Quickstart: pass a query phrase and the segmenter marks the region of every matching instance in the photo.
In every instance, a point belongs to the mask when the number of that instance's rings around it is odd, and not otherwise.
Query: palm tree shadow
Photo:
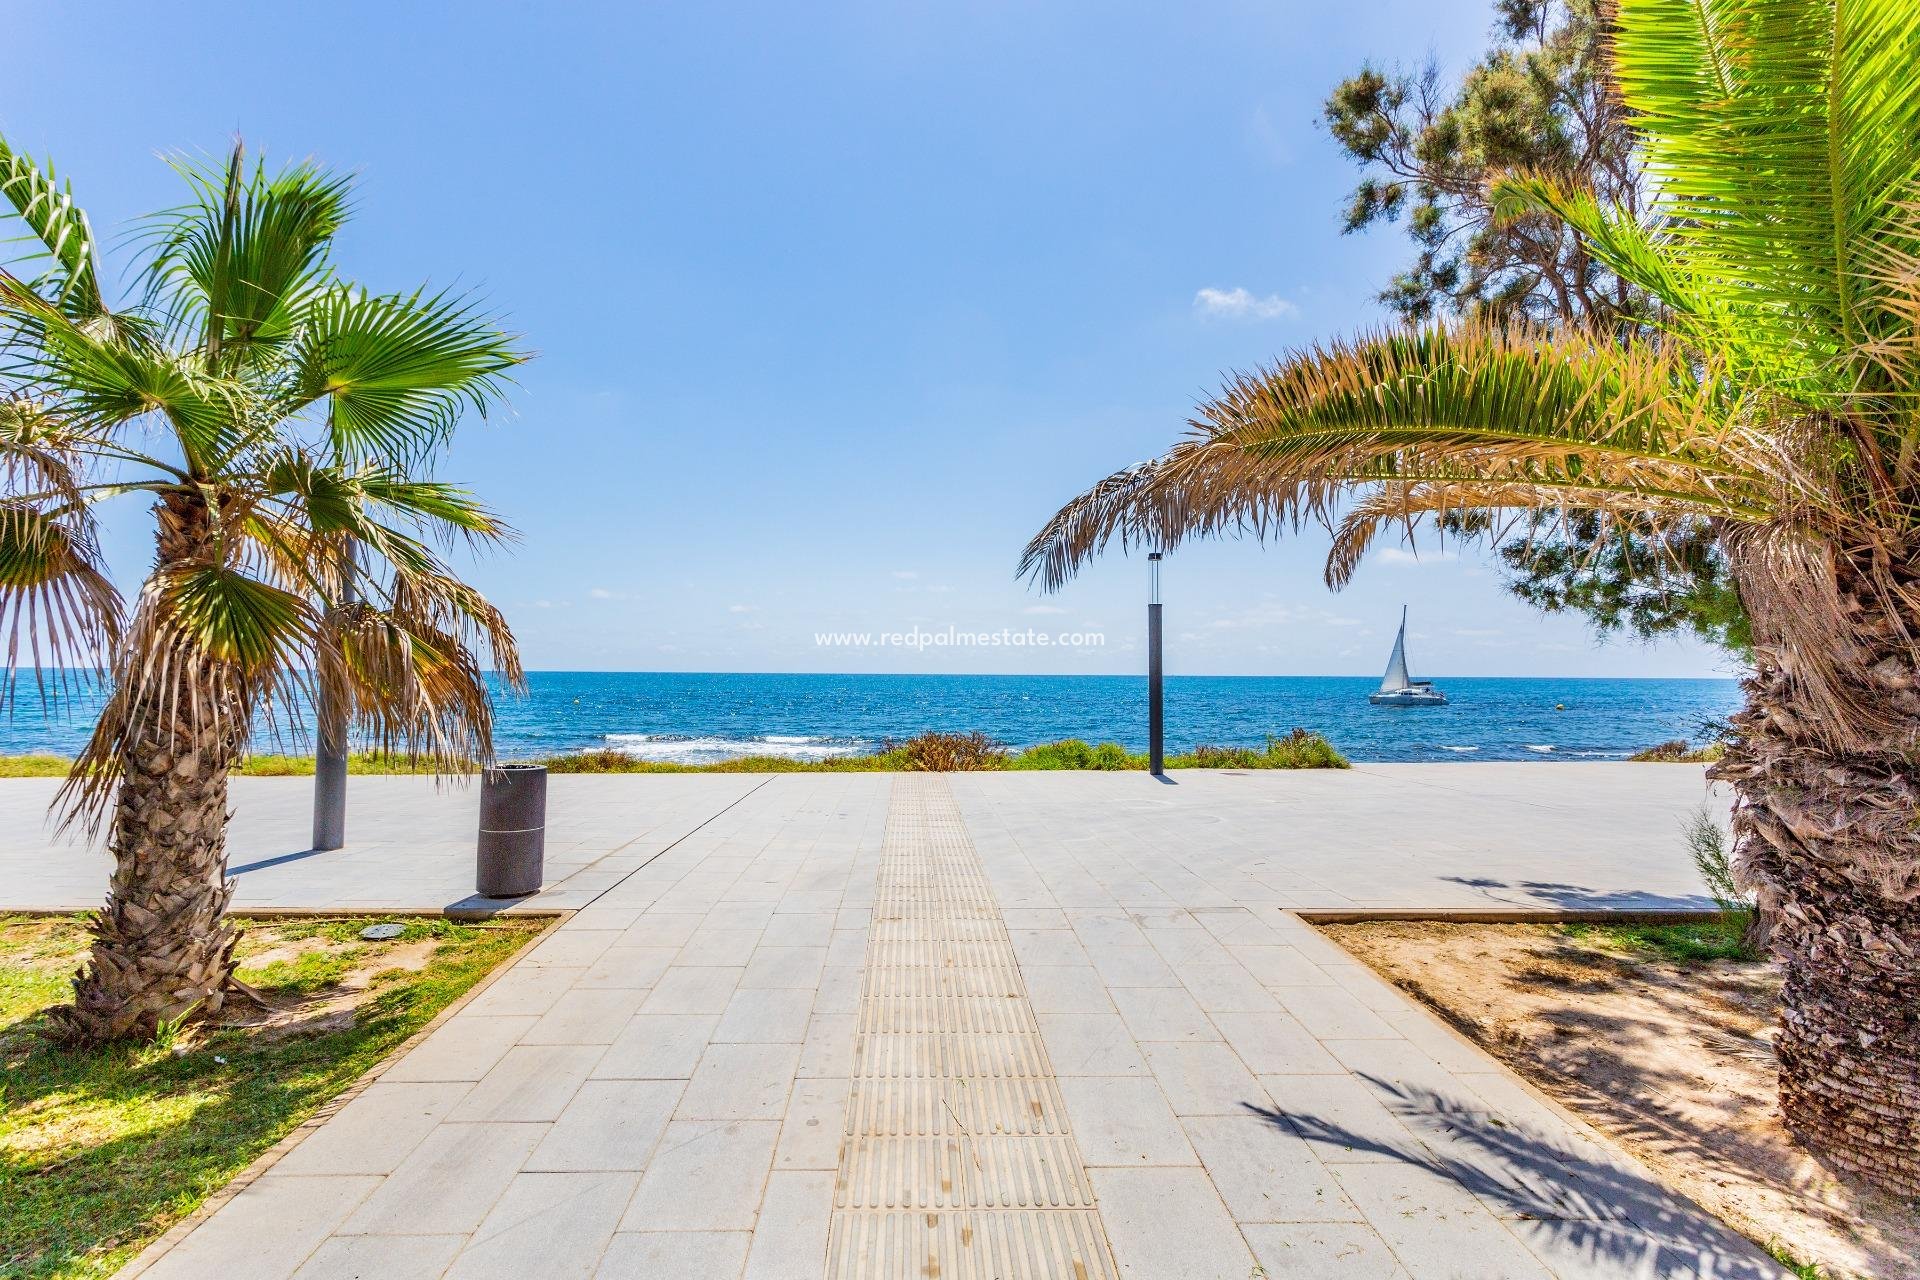
[[[1577,884],[1532,880],[1508,881],[1489,877],[1449,875],[1438,879],[1478,890],[1488,898],[1507,906],[1553,910],[1616,911],[1627,910],[1712,912],[1719,909],[1717,901],[1704,894],[1657,894],[1638,891],[1620,892],[1600,892]]]
[[[1405,1131],[1364,1133],[1344,1123],[1302,1110],[1247,1105],[1250,1112],[1322,1150],[1389,1158],[1464,1188],[1559,1273],[1633,1278],[1696,1277],[1700,1280],[1778,1280],[1786,1273],[1756,1247],[1657,1182],[1629,1159],[1579,1139],[1556,1138],[1490,1113],[1481,1102],[1471,1106],[1433,1090],[1357,1073]]]

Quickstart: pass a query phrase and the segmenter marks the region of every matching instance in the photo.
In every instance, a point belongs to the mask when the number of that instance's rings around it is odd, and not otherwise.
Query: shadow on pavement
[[[1357,1073],[1411,1137],[1364,1133],[1307,1111],[1249,1106],[1249,1111],[1317,1145],[1386,1156],[1469,1190],[1559,1275],[1636,1278],[1697,1277],[1701,1280],[1778,1280],[1787,1274],[1753,1245],[1654,1180],[1629,1159],[1593,1145],[1556,1140],[1435,1091]],[[1417,1210],[1444,1217],[1444,1205]]]

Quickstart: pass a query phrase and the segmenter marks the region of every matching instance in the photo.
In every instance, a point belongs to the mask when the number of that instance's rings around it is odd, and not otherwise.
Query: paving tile
[[[1285,1117],[1325,1164],[1388,1163],[1427,1158],[1413,1134],[1393,1115],[1364,1081],[1343,1074],[1264,1076],[1259,1077],[1274,1103],[1274,1113]]]
[[[1193,1165],[1197,1160],[1171,1107],[1154,1080],[1135,1077],[1072,1077],[1057,1081],[1076,1143],[1087,1166]]]
[[[442,1124],[377,1188],[340,1228],[341,1234],[468,1234],[474,1231],[516,1175],[547,1130],[546,1125],[521,1123]]]
[[[1232,1216],[1239,1222],[1359,1222],[1363,1218],[1305,1142],[1275,1118],[1244,1114],[1188,1117],[1182,1122],[1189,1139]]]
[[[1212,1020],[1228,1043],[1255,1074],[1342,1074],[1344,1069],[1336,1058],[1292,1016],[1284,1012],[1231,1012],[1212,1014]]]
[[[1560,1280],[1732,1280],[1788,1280],[1789,1273],[1746,1241],[1711,1227],[1708,1234],[1687,1237],[1685,1247],[1664,1243],[1631,1226],[1555,1221],[1517,1221],[1506,1225]]]
[[[1247,1280],[1257,1264],[1203,1169],[1196,1168],[1096,1168],[1091,1173],[1102,1217],[1121,1275],[1131,1280]]]
[[[1088,961],[1088,954],[1072,931],[1058,930],[1008,930],[1015,956],[1022,967],[1046,965],[1085,965]]]
[[[822,1171],[775,1171],[769,1176],[745,1272],[746,1280],[820,1280],[825,1266],[829,1229],[832,1218],[835,1174]]]
[[[1310,1032],[1323,1040],[1401,1039],[1400,1033],[1350,992],[1338,987],[1275,987],[1274,991],[1287,1010]]]
[[[1244,1115],[1252,1108],[1268,1108],[1268,1095],[1228,1046],[1222,1043],[1148,1043],[1141,1046],[1143,1054],[1177,1116],[1220,1115]]]
[[[1215,1041],[1221,1038],[1219,1032],[1191,996],[1182,988],[1116,988],[1110,993],[1132,1036],[1138,1041]]]
[[[555,1044],[606,1045],[612,1042],[647,996],[645,989],[608,988],[602,989],[580,988],[563,994],[522,1039],[522,1045]]]
[[[1088,958],[1103,980],[1111,987],[1180,987],[1179,979],[1158,952],[1147,946],[1134,947],[1103,948],[1089,953]]]
[[[336,1236],[325,1240],[293,1275],[293,1280],[438,1280],[466,1242],[464,1235],[387,1236]]]
[[[853,966],[830,966],[823,970],[814,1005],[816,1014],[855,1014],[859,1007],[862,968]]]
[[[264,1280],[282,1280],[380,1185],[376,1176],[344,1176],[260,1178],[248,1186],[154,1264],[144,1275],[155,1280],[201,1280],[208,1276],[246,1275]],[[262,1240],[274,1240],[272,1253],[262,1253]]]
[[[444,1119],[471,1086],[465,1082],[437,1083],[392,1082],[377,1080],[274,1164],[271,1175],[387,1174]]]
[[[448,1272],[448,1280],[519,1280],[536,1275],[545,1280],[583,1280],[592,1277],[639,1177],[631,1172],[523,1172],[514,1179]]]
[[[857,1014],[823,1014],[816,1011],[810,1018],[797,1075],[802,1078],[848,1077],[852,1074]]]
[[[705,922],[705,916],[697,914],[670,914],[648,913],[622,933],[616,945],[624,947],[671,947],[676,950],[686,944]]]
[[[1267,988],[1256,980],[1243,965],[1227,964],[1183,966],[1176,971],[1183,984],[1203,1010],[1209,1013],[1226,1012],[1268,1012],[1280,1010],[1280,1004]]]
[[[718,1015],[652,1015],[643,1013],[631,1018],[591,1071],[592,1078],[690,1079],[720,1019]]]
[[[773,1122],[672,1121],[620,1222],[620,1231],[749,1231],[753,1228],[780,1126]]]
[[[1295,1224],[1244,1224],[1241,1230],[1269,1280],[1408,1280],[1408,1274],[1380,1236],[1364,1225],[1337,1223],[1303,1223]]]
[[[829,912],[807,913],[788,913],[776,912],[766,925],[759,940],[761,947],[826,947],[830,942],[835,926],[835,915]]]
[[[604,1255],[595,1280],[739,1280],[752,1239],[748,1232],[654,1231],[622,1232],[615,1234]]]
[[[746,929],[702,928],[682,947],[675,960],[675,967],[744,967],[759,944],[761,929]]]
[[[802,1042],[806,1037],[811,1016],[814,996],[810,985],[804,989],[765,988],[751,989],[744,986],[734,993],[713,1035],[715,1042]]]
[[[466,1015],[543,1015],[560,996],[570,989],[588,970],[582,967],[518,965],[502,974],[473,1000],[462,1012]]]
[[[1118,1014],[1039,1014],[1037,1020],[1053,1071],[1059,1077],[1079,1076],[1150,1075],[1150,1069],[1126,1025]]]
[[[473,1086],[448,1115],[449,1122],[515,1122],[552,1121],[559,1116],[606,1049],[597,1045],[521,1045],[509,1050],[489,1073]]]
[[[1342,1188],[1370,1224],[1393,1249],[1416,1280],[1448,1280],[1469,1274],[1477,1280],[1552,1280],[1552,1273],[1476,1200],[1452,1180],[1412,1163],[1395,1162],[1330,1166]]]
[[[1228,953],[1251,972],[1257,980],[1270,987],[1335,987],[1334,980],[1293,946],[1231,946]]]
[[[681,1120],[779,1120],[784,1115],[798,1063],[801,1047],[796,1043],[715,1043],[709,1045],[687,1086],[675,1114]]]
[[[1188,968],[1224,966],[1237,963],[1206,930],[1195,928],[1176,929],[1149,929],[1145,931],[1146,939],[1177,973],[1183,975]]]
[[[803,989],[810,994],[816,987],[827,956],[827,948],[823,946],[769,946],[763,942],[753,953],[740,982],[741,988],[774,988]]]
[[[487,1074],[539,1019],[533,1016],[478,1016],[463,1010],[380,1075],[383,1082],[422,1082],[477,1081]]]
[[[684,966],[676,964],[663,974],[641,1007],[643,1014],[722,1014],[744,971],[744,967]]]
[[[677,947],[615,945],[604,952],[592,966],[584,971],[578,982],[580,988],[612,988],[643,989],[652,987],[671,964],[678,951]]]
[[[534,1171],[577,1172],[643,1170],[685,1087],[679,1080],[590,1080],[582,1085],[530,1157],[524,1168]]]
[[[562,927],[535,946],[519,963],[532,966],[554,966],[587,967],[595,963],[607,949],[614,945],[623,935],[621,931],[577,928],[570,924]]]
[[[774,1168],[778,1170],[837,1170],[840,1165],[850,1081],[846,1078],[797,1079],[792,1089],[774,1159]]]
[[[1110,1014],[1115,1012],[1106,984],[1095,969],[1088,965],[1054,966],[1023,966],[1021,972],[1033,1008],[1036,1013]]]

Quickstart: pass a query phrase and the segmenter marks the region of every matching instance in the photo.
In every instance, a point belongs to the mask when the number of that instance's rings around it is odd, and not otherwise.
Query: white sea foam
[[[753,756],[776,756],[800,760],[815,760],[854,754],[870,749],[870,744],[863,741],[792,735],[762,735],[743,738],[622,733],[604,735],[605,747],[637,759],[676,763],[701,764]]]
[[[1481,747],[1470,745],[1442,745],[1439,749],[1456,753],[1473,753],[1479,751]]]
[[[1538,753],[1545,754],[1553,753],[1556,749],[1553,745],[1547,744],[1525,744],[1525,749]]]

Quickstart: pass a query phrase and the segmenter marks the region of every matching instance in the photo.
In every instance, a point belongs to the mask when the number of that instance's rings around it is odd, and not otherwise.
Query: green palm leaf
[[[40,284],[53,302],[69,315],[82,320],[100,315],[105,310],[99,287],[97,253],[87,215],[74,202],[70,185],[57,182],[51,166],[43,170],[27,157],[16,152],[0,136],[0,193],[37,243],[39,252],[29,256],[49,258],[53,266]]]

